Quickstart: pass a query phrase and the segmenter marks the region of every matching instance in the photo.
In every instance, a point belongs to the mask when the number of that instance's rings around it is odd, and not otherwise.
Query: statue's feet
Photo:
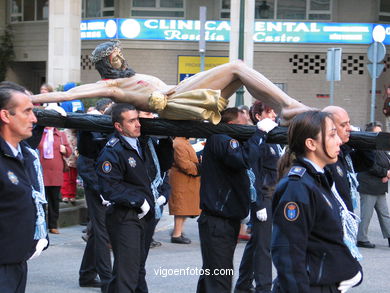
[[[288,126],[293,118],[297,115],[304,112],[312,110],[316,110],[303,104],[299,103],[300,104],[295,104],[288,107],[282,108],[280,115],[280,125],[283,126]]]

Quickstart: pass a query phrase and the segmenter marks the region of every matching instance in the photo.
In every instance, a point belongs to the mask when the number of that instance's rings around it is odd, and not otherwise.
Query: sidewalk
[[[195,269],[200,269],[202,264],[199,243],[196,219],[188,219],[185,224],[185,233],[193,242],[189,245],[171,244],[169,233],[173,226],[173,217],[165,213],[158,226],[155,235],[155,239],[162,242],[162,247],[151,249],[147,263],[147,280],[150,293],[184,293],[196,292],[196,287],[198,276],[193,274]],[[78,225],[60,229],[61,234],[57,235],[50,234],[51,246],[38,258],[29,262],[29,269],[27,289],[27,293],[54,293],[101,292],[97,288],[79,288],[78,283],[78,271],[85,246],[85,242],[81,238],[81,232],[84,227]],[[371,241],[378,246],[374,249],[360,249],[364,257],[362,264],[364,271],[364,280],[362,285],[348,292],[354,293],[390,293],[390,280],[388,275],[390,260],[390,249],[387,245],[387,240],[382,238],[376,215],[374,215],[370,227],[369,237]],[[245,244],[239,243],[236,250],[235,259],[235,281],[238,276],[238,268]],[[182,269],[183,275],[171,275],[164,277],[163,273],[173,273],[173,269]]]

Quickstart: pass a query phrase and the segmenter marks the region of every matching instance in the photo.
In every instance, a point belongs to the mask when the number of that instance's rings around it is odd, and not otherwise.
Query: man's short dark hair
[[[13,82],[7,81],[4,81],[0,82],[0,109],[5,109],[9,110],[10,114],[12,115],[16,114],[13,111],[14,106],[11,100],[13,93],[18,92],[22,92],[20,93],[26,94],[26,88],[17,84]]]
[[[123,120],[123,116],[121,115],[124,111],[125,112],[133,110],[137,110],[133,105],[125,103],[117,103],[112,106],[111,118],[112,116],[112,123],[118,122],[118,123],[122,124]]]
[[[96,103],[96,110],[99,111],[104,111],[107,107],[107,106],[113,102],[111,99],[107,98],[101,98],[103,99],[99,99]]]
[[[227,123],[233,121],[237,119],[239,115],[239,113],[243,113],[243,111],[238,109],[237,107],[230,107],[232,108],[228,108],[221,112],[221,122],[223,123]]]

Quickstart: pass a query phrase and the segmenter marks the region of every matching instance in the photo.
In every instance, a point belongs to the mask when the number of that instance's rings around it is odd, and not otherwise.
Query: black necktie
[[[143,158],[143,157],[141,145],[138,139],[137,140],[137,145],[138,153],[141,158],[142,160]]]
[[[17,156],[15,157],[23,163],[24,163],[24,158],[21,152],[18,152]]]

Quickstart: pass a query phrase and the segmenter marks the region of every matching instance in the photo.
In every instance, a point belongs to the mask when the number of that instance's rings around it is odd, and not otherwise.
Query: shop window
[[[379,21],[384,21],[389,22],[390,20],[390,0],[382,0],[380,1],[379,14]]]
[[[331,4],[332,0],[259,0],[255,0],[255,19],[288,20],[318,20],[322,21],[331,19]],[[220,8],[220,15],[221,19],[225,19],[230,18],[230,0],[220,0],[221,5]]]
[[[107,17],[114,16],[114,0],[83,0],[82,3],[82,18],[86,18]]]
[[[48,20],[48,0],[10,0],[10,22],[34,21]]]
[[[133,0],[132,5],[131,16],[140,17],[165,17],[184,18],[184,0]]]

